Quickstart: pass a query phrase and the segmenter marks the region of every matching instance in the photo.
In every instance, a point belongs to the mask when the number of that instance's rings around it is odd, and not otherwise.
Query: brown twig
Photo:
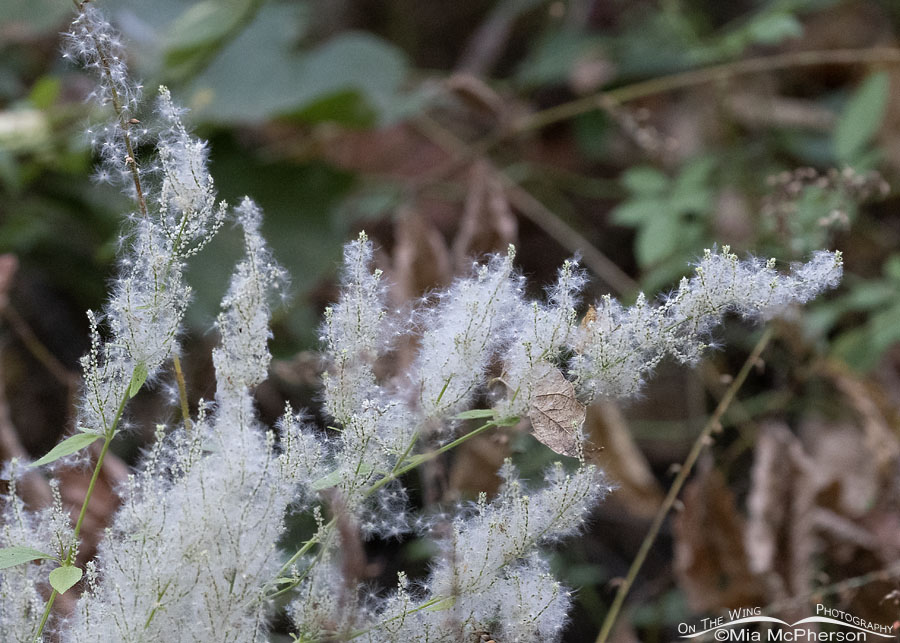
[[[637,289],[637,284],[613,262],[576,230],[570,226],[518,184],[508,175],[494,166],[488,159],[484,157],[483,161],[486,169],[497,177],[506,191],[510,201],[522,215],[528,218],[562,246],[572,252],[581,253],[585,265],[614,290],[619,293],[632,292]],[[423,134],[457,159],[471,160],[480,157],[479,151],[426,115],[417,118],[416,124]]]
[[[877,47],[864,49],[845,49],[790,52],[776,55],[740,60],[655,78],[600,92],[524,116],[512,124],[511,133],[519,134],[548,126],[594,110],[607,108],[611,104],[618,105],[650,96],[714,82],[726,81],[736,76],[795,68],[828,65],[883,64],[900,64],[900,48]]]

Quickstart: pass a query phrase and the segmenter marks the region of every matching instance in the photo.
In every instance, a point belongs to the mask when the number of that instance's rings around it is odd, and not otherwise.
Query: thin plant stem
[[[637,283],[581,234],[543,204],[505,172],[496,168],[485,158],[485,166],[500,182],[509,201],[520,213],[538,226],[560,245],[570,251],[580,253],[585,265],[619,294],[637,291]],[[467,143],[426,115],[422,115],[416,120],[416,124],[424,135],[458,159],[473,159],[479,157],[488,150],[486,146]]]
[[[64,366],[37,336],[22,316],[10,305],[5,305],[0,313],[6,320],[27,349],[59,383],[71,389],[76,378],[70,370]]]
[[[900,49],[887,47],[804,51],[740,60],[653,78],[597,93],[526,115],[514,121],[506,127],[468,145],[464,153],[454,157],[436,169],[426,173],[417,183],[416,189],[421,189],[457,172],[471,162],[486,155],[501,143],[514,139],[528,132],[536,130],[597,110],[609,110],[631,101],[659,94],[718,81],[724,81],[742,75],[821,65],[900,64]]]
[[[104,437],[104,442],[99,455],[74,529],[72,543],[61,566],[71,566],[76,556],[79,535],[86,516],[88,506],[101,471],[104,460],[112,441],[116,434],[116,430],[120,421],[130,395],[126,392],[119,403],[116,414],[111,425],[105,428]],[[34,637],[35,642],[39,641],[58,593],[55,589],[53,589],[47,603],[40,623]]]
[[[366,490],[364,497],[368,497],[385,485],[419,466],[456,447],[491,428],[498,426],[498,421],[491,421],[430,452],[413,457],[406,465],[400,466],[405,459],[419,437],[419,432],[415,433],[408,448],[390,473],[379,480]],[[282,576],[289,568],[315,545],[327,539],[336,522],[336,518],[333,518],[319,530],[325,534],[322,538],[314,536],[305,542],[301,548],[296,552],[283,564],[278,573],[278,577]],[[279,590],[267,598],[271,598],[291,590],[297,585],[293,583]],[[512,422],[512,417],[503,422]]]
[[[78,520],[75,527],[73,538],[73,543],[69,548],[67,555],[62,566],[68,566],[72,564],[77,550],[77,543],[79,534],[86,515],[87,508],[102,467],[103,462],[112,440],[112,434],[109,434],[105,439],[100,453],[82,505]],[[41,635],[48,619],[53,605],[58,594],[57,590],[53,589],[50,596],[47,601],[43,615],[34,637],[35,642],[40,641]]]
[[[876,64],[900,64],[900,48],[877,47],[875,48],[802,51],[740,60],[650,79],[601,92],[530,114],[513,123],[509,132],[517,134],[538,129],[599,109],[603,109],[650,96],[710,83],[724,81],[743,75],[801,67],[832,65]]]
[[[639,572],[668,514],[675,502],[695,463],[704,449],[708,445],[711,434],[721,426],[721,419],[731,404],[735,396],[773,336],[773,329],[770,327],[765,330],[739,372],[721,399],[715,410],[699,434],[673,482],[648,531],[629,569],[624,581],[620,584],[609,611],[604,620],[595,643],[606,643],[625,599]]]
[[[180,358],[177,354],[173,354],[173,360],[176,377],[176,381],[178,386],[180,406],[183,420],[186,431],[190,431],[192,427],[188,402],[186,384],[181,364]]]
[[[34,643],[40,643],[41,634],[49,617],[52,606],[58,593],[55,589],[53,589],[45,607],[42,617],[35,635],[33,639]]]

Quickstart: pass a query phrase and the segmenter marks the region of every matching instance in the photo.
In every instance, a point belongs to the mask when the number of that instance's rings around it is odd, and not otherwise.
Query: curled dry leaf
[[[558,369],[552,368],[535,388],[528,414],[535,438],[557,453],[572,457],[577,456],[580,428],[586,417],[586,407],[577,400],[573,383],[567,380]]]

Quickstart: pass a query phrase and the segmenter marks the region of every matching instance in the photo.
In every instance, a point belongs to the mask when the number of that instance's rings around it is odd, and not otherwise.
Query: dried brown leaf
[[[774,572],[779,551],[779,535],[787,520],[788,506],[783,500],[790,497],[793,482],[788,446],[795,440],[788,429],[779,423],[765,426],[759,433],[751,477],[751,487],[747,502],[748,516],[745,543],[751,569],[758,573]]]
[[[714,611],[765,602],[765,589],[761,578],[752,573],[742,539],[745,529],[744,521],[737,509],[733,495],[719,471],[709,468],[686,486],[683,495],[683,511],[678,514],[673,522],[673,531],[675,538],[675,568],[678,581],[692,609],[699,611]]]
[[[536,385],[528,414],[535,438],[559,454],[574,457],[578,454],[579,430],[586,417],[586,407],[577,400],[573,383],[567,380],[559,370],[554,368]]]
[[[603,446],[603,451],[590,454],[590,459],[603,469],[618,486],[616,496],[627,508],[630,512],[641,517],[650,518],[656,513],[663,498],[663,493],[646,458],[634,441],[628,429],[627,422],[618,405],[610,401],[604,401],[590,406],[587,410],[585,425],[585,432],[593,444]]]

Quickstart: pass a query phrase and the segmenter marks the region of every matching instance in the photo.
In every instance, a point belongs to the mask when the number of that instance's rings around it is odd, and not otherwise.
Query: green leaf
[[[0,548],[0,569],[4,569],[34,560],[55,558],[53,556],[28,547],[18,546],[12,547]]]
[[[531,48],[531,52],[521,64],[516,74],[516,79],[523,87],[535,87],[543,85],[563,83],[567,80],[575,63],[599,43],[599,38],[570,30],[551,30],[538,39]]]
[[[30,466],[41,466],[57,460],[67,455],[77,452],[91,444],[103,436],[91,433],[79,433],[69,437],[58,444],[49,452]]]
[[[81,568],[73,565],[63,565],[50,572],[49,579],[51,585],[59,594],[63,594],[82,578],[83,572]]]
[[[801,36],[803,32],[803,26],[796,17],[788,13],[773,13],[775,14],[764,15],[754,19],[748,27],[748,34],[755,43],[771,45],[779,44],[783,40]]]
[[[713,194],[711,190],[704,188],[694,188],[690,190],[686,189],[676,190],[671,196],[667,203],[667,211],[676,214],[686,214],[691,213],[704,214],[711,211],[713,203]]]
[[[462,412],[452,417],[451,419],[458,420],[480,419],[485,418],[494,418],[495,412],[491,409],[474,409]]]
[[[251,24],[225,46],[209,65],[191,84],[195,118],[221,122],[259,121],[275,116],[288,116],[315,121],[330,120],[353,126],[387,122],[407,107],[403,87],[409,71],[409,63],[403,51],[371,33],[343,32],[309,51],[298,51],[296,45],[297,8],[294,3],[266,3]]]
[[[139,362],[135,367],[129,386],[128,394],[130,398],[133,398],[139,391],[148,378],[148,370],[146,364]]]
[[[42,76],[36,81],[29,94],[29,100],[37,109],[47,109],[53,105],[59,94],[61,86],[61,82],[59,78],[51,76]]]
[[[874,136],[880,127],[885,112],[890,84],[888,75],[884,72],[879,72],[868,77],[850,99],[837,123],[833,138],[834,152],[837,159],[848,163],[854,161]]]
[[[638,262],[643,268],[655,264],[671,255],[677,247],[679,242],[679,231],[680,223],[679,218],[667,212],[659,212],[656,216],[648,221],[640,230],[635,241],[635,255]]]
[[[897,284],[885,280],[861,282],[851,289],[847,295],[837,301],[845,310],[861,311],[878,309],[898,299]]]
[[[661,199],[636,198],[625,202],[615,208],[611,214],[612,220],[615,224],[631,227],[636,227],[641,225],[646,221],[663,214],[666,209],[666,203]]]
[[[884,263],[882,267],[882,272],[891,282],[900,283],[900,254],[894,253]]]
[[[682,169],[675,181],[675,192],[683,190],[692,191],[708,186],[712,173],[716,166],[716,162],[714,158],[709,156],[703,156],[692,161]]]
[[[166,34],[166,45],[170,55],[174,52],[210,45],[220,40],[236,27],[243,15],[248,12],[253,3],[246,0],[207,0],[192,5],[173,22],[172,27]]]
[[[642,195],[658,195],[664,191],[669,187],[670,181],[669,177],[662,172],[652,167],[646,166],[642,166],[629,169],[623,173],[621,180],[624,186],[629,190],[634,193]]]

